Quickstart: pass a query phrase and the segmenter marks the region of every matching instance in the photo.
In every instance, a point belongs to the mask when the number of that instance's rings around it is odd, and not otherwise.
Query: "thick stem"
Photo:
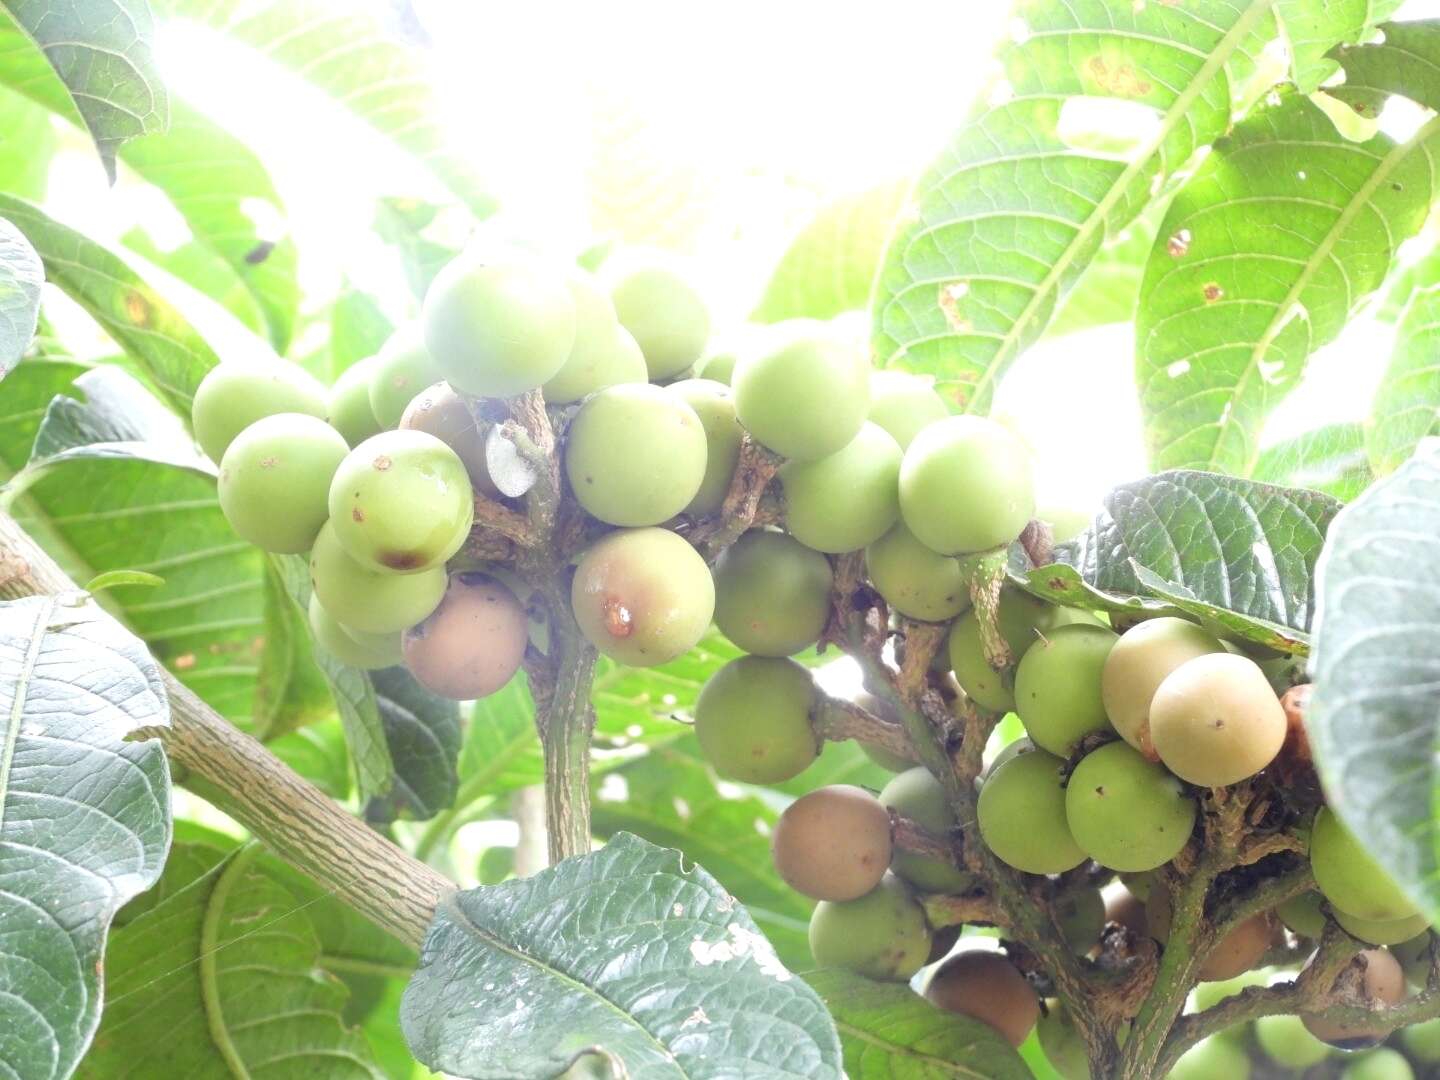
[[[595,719],[590,699],[597,655],[593,647],[581,636],[567,607],[556,612],[552,622],[552,649],[555,655],[552,683],[542,686],[532,674],[532,690],[536,703],[536,723],[544,751],[547,830],[551,862],[591,851],[589,787],[589,747]]]

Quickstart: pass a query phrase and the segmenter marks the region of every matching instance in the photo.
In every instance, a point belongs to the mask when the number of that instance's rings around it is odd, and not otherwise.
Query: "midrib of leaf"
[[[1231,397],[1237,400],[1258,371],[1261,362],[1281,330],[1288,324],[1290,311],[1299,301],[1314,276],[1329,257],[1339,240],[1360,213],[1369,206],[1370,198],[1396,167],[1440,131],[1440,115],[1433,117],[1408,140],[1395,146],[1388,152],[1346,205],[1301,271],[1295,282],[1280,303],[1252,352]],[[1219,418],[1219,430],[1206,468],[1211,471],[1225,471],[1219,463],[1219,452],[1235,422],[1235,409]],[[1247,476],[1252,472],[1259,455],[1258,445],[1251,452],[1244,471]]]
[[[860,1041],[883,1049],[891,1053],[938,1066],[958,1076],[971,1077],[975,1080],[989,1080],[983,1074],[970,1070],[959,1063],[919,1052],[907,1047],[883,1040],[842,1020],[835,1019],[837,1030],[843,1035],[849,1035]]]
[[[222,872],[208,898],[202,924],[199,948],[199,970],[202,1000],[211,1039],[235,1080],[250,1080],[250,1073],[230,1036],[224,1020],[216,959],[221,947],[218,942],[220,924],[233,884],[245,874],[262,848],[253,842],[237,852]]]
[[[1074,237],[1046,274],[1017,318],[1001,339],[1001,344],[968,399],[974,401],[983,400],[986,389],[1004,367],[1032,322],[1038,319],[1047,300],[1098,230],[1103,228],[1110,214],[1132,182],[1148,164],[1184,117],[1194,102],[1234,54],[1240,44],[1258,22],[1273,6],[1275,0],[1255,0],[1222,39],[1192,80],[1175,100],[1150,140],[1144,144],[1077,231]]]
[[[52,596],[40,607],[16,686],[10,715],[7,719],[3,745],[0,749],[0,831],[3,831],[9,781],[25,703],[27,699],[29,686],[39,657],[49,620],[56,606],[56,599]]]

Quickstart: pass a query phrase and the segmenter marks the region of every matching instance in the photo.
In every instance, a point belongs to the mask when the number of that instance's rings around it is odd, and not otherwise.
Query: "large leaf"
[[[462,892],[443,899],[422,950],[421,965],[405,994],[401,1018],[415,1056],[432,1068],[467,1079],[554,1075],[578,1050],[598,1044],[613,1053],[635,1077],[839,1077],[840,1051],[833,1025],[816,993],[786,971],[745,910],[702,868],[685,869],[681,856],[622,833],[597,853],[571,858],[530,878]]]
[[[160,671],[140,643],[88,599],[29,598],[0,605],[0,1074],[26,1080],[57,1080],[69,1076],[93,1036],[101,1011],[102,950],[109,924],[122,905],[157,880],[170,842],[170,781],[163,751],[155,740],[129,741],[136,731],[168,725],[168,707]]]
[[[395,769],[395,783],[390,793],[366,807],[368,820],[390,822],[402,817],[417,820],[429,819],[454,804],[458,788],[457,759],[461,743],[459,704],[434,694],[422,687],[404,667],[397,667],[369,673],[385,737]]]
[[[1311,352],[1337,337],[1355,307],[1384,281],[1398,245],[1421,227],[1431,200],[1434,139],[1440,120],[1432,120],[1404,144],[1380,134],[1361,144],[1343,138],[1323,109],[1294,94],[1254,112],[1220,143],[1170,205],[1147,269],[1136,327],[1136,363],[1151,463],[1157,468],[1200,468],[1246,475],[1259,455],[1258,437],[1268,412],[1297,384]]]
[[[162,881],[163,897],[113,934],[105,961],[114,974],[102,1026],[81,1074],[99,1080],[121,1077],[304,1076],[324,1080],[382,1080],[364,1036],[345,1028],[340,1015],[347,993],[340,983],[316,971],[323,950],[308,907],[267,871],[256,845],[234,852],[218,846],[181,844]]]
[[[1366,434],[1359,423],[1336,423],[1323,426],[1263,449],[1251,474],[1252,479],[1282,486],[1301,487],[1322,491],[1343,502],[1352,501],[1373,479],[1365,451]]]
[[[1415,291],[1399,323],[1390,360],[1372,403],[1370,417],[1365,427],[1364,448],[1375,471],[1382,475],[1392,471],[1408,458],[1422,439],[1435,433],[1440,425],[1440,362],[1437,358],[1437,349],[1440,345],[1440,283]]]
[[[1260,48],[1275,30],[1270,0],[1209,0],[1183,4],[1119,4],[1106,0],[1075,0],[1067,3],[1031,3],[1023,8],[1023,28],[1001,52],[1006,81],[954,139],[912,194],[913,211],[896,232],[877,279],[872,310],[876,363],[932,372],[949,395],[970,412],[986,411],[1000,376],[1020,351],[1042,333],[1063,297],[1106,239],[1140,211],[1157,184],[1229,127],[1232,106]],[[1087,110],[1102,117],[1117,116],[1138,133],[1126,147],[1095,146],[1083,130]]]
[[[39,257],[24,235],[11,223],[0,217],[0,380],[11,370],[29,345],[36,329],[39,313],[41,288],[44,281],[44,271]]]
[[[0,85],[0,189],[36,202],[42,201],[47,191],[51,163],[60,140],[50,112],[12,90]],[[0,28],[0,43],[5,36]]]
[[[906,986],[876,982],[839,970],[822,970],[806,975],[806,980],[821,995],[835,1019],[843,1047],[846,1076],[851,1080],[1030,1080],[1030,1069],[1007,1041],[986,1023],[939,1010]]]
[[[1440,733],[1440,503],[1440,445],[1430,441],[1392,475],[1378,482],[1336,518],[1317,574],[1319,603],[1314,652],[1310,662],[1314,691],[1306,718],[1310,741],[1331,807],[1433,920],[1440,919],[1440,832],[1434,810],[1440,785],[1435,746]]]
[[[1129,322],[1134,316],[1145,265],[1159,221],[1159,215],[1147,213],[1133,221],[1119,236],[1114,237],[1097,252],[1074,287],[1067,293],[1047,331],[1047,335],[1054,336],[1103,325]]]
[[[1329,54],[1337,44],[1356,41],[1368,30],[1400,7],[1402,0],[1276,0],[1276,9],[1289,41],[1292,79],[1301,92],[1310,93],[1338,71],[1339,65]]]
[[[154,24],[148,0],[90,0],[86,3],[55,3],[51,0],[6,0],[0,7],[0,56],[5,56],[6,83],[71,118],[77,110],[92,135],[108,173],[114,180],[116,148],[125,140],[165,129],[168,118],[168,96],[154,57]],[[38,47],[69,91],[63,96],[39,66],[33,50]]]
[[[417,300],[423,298],[434,276],[459,252],[459,245],[431,235],[443,222],[441,216],[442,208],[433,204],[410,198],[388,197],[378,201],[373,228],[378,236],[396,249],[408,284]]]

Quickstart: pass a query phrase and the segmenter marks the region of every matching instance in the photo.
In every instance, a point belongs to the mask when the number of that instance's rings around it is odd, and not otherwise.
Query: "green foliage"
[[[1303,92],[1312,92],[1338,71],[1339,66],[1331,54],[1334,46],[1359,40],[1364,33],[1399,8],[1403,0],[1328,0],[1324,3],[1313,3],[1306,0],[1277,0],[1276,9],[1289,42],[1292,81]]]
[[[0,378],[4,377],[20,358],[34,336],[39,314],[41,287],[44,277],[39,257],[26,239],[14,226],[0,217],[0,329]]]
[[[1358,423],[1337,423],[1324,426],[1263,449],[1251,473],[1252,479],[1276,485],[1308,488],[1326,493],[1343,502],[1349,502],[1359,495],[1373,479],[1366,453],[1367,434]]]
[[[460,709],[456,703],[425,690],[403,667],[393,667],[371,673],[368,678],[374,688],[380,720],[395,769],[395,784],[387,796],[373,800],[366,809],[367,820],[389,822],[401,817],[417,820],[428,820],[454,804],[459,784],[456,760],[461,746]]]
[[[1435,362],[1436,348],[1440,340],[1440,285],[1431,285],[1414,291],[1400,318],[1394,348],[1371,407],[1371,418],[1364,430],[1364,449],[1371,466],[1378,475],[1387,475],[1409,458],[1423,438],[1437,433],[1437,413],[1440,409],[1440,379]]]

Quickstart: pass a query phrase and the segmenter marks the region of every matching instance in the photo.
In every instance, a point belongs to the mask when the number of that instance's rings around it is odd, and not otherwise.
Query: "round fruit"
[[[1052,1068],[1065,1080],[1090,1080],[1088,1052],[1084,1041],[1064,1005],[1058,1000],[1046,1001],[1046,1009],[1037,1022],[1036,1033],[1040,1046]]]
[[[1419,914],[1397,920],[1380,921],[1359,919],[1337,909],[1333,912],[1336,922],[1351,935],[1369,944],[1383,946],[1397,945],[1410,940],[1428,929],[1429,923],[1425,915]]]
[[[335,537],[333,523],[327,522],[318,534],[311,552],[310,570],[313,589],[323,607],[347,628],[373,634],[382,634],[400,631],[421,621],[435,609],[445,592],[446,576],[443,567],[402,575],[370,568],[353,559]]]
[[[732,394],[725,384],[706,379],[696,378],[670,384],[667,389],[678,396],[695,411],[705,432],[707,447],[705,473],[699,489],[684,511],[693,516],[701,516],[718,512],[723,505],[738,463],[743,432],[736,417]]]
[[[1255,968],[1272,945],[1274,926],[1266,912],[1241,922],[1216,942],[1204,959],[1197,974],[1201,981],[1213,982],[1234,979]]]
[[[1032,740],[1025,736],[1021,736],[1002,747],[987,767],[981,777],[982,781],[992,775],[1004,764],[1017,755],[1031,752],[1037,749]]]
[[[750,434],[764,446],[793,461],[815,461],[841,450],[858,435],[869,407],[869,367],[865,354],[856,347],[828,336],[795,337],[776,350],[743,358],[736,366],[732,380],[738,417]]]
[[[438,368],[427,350],[419,326],[411,325],[396,331],[386,342],[377,355],[368,386],[370,406],[377,423],[384,429],[394,428],[399,422],[407,407],[417,394],[441,379]]]
[[[1399,1036],[1405,1048],[1414,1059],[1425,1064],[1433,1064],[1440,1063],[1440,1017],[1416,1024],[1402,1030]]]
[[[819,460],[793,461],[780,467],[778,474],[784,488],[786,528],[803,544],[826,553],[842,553],[860,549],[882,537],[898,520],[896,480],[900,463],[900,450],[888,433],[867,422],[846,446]]]
[[[913,821],[935,837],[948,840],[957,823],[940,782],[924,766],[915,766],[897,774],[882,789],[878,799],[885,808]],[[943,860],[910,852],[896,851],[892,857],[892,870],[923,892],[959,893],[971,887],[975,881],[969,873]]]
[[[933,387],[933,379],[900,371],[887,370],[872,372],[869,385],[870,403],[867,419],[888,431],[902,449],[907,448],[917,433],[931,423],[946,418],[949,414],[948,408]]]
[[[901,513],[907,525],[923,544],[942,554],[972,553],[1003,546],[1015,540],[1033,515],[1035,507],[1029,450],[1010,430],[991,420],[973,416],[953,416],[924,427],[905,451],[899,483]]]
[[[707,631],[714,609],[714,584],[704,560],[682,537],[665,529],[647,528],[610,533],[591,547],[577,565],[571,589],[572,611],[583,634],[601,653],[633,667],[648,667],[666,663],[688,652]]]
[[[486,432],[463,399],[447,383],[440,381],[421,392],[407,406],[399,422],[399,429],[424,432],[440,440],[454,451],[465,467],[473,488],[491,499],[501,496],[490,475],[486,460]]]
[[[1101,675],[1107,656],[1119,637],[1107,628],[1092,624],[1079,623],[1060,627],[1041,637],[1026,651],[1016,669],[1014,694],[1017,712],[1030,738],[1040,747],[1060,757],[1068,757],[1085,736],[1111,730],[1101,696]]]
[[[1248,1080],[1251,1072],[1251,1064],[1247,1053],[1243,1048],[1226,1039],[1212,1036],[1194,1045],[1179,1058],[1168,1076],[1170,1080],[1217,1080],[1222,1077],[1226,1080]]]
[[[1222,642],[1196,625],[1179,618],[1162,617],[1143,620],[1124,632],[1108,657],[1102,676],[1102,693],[1106,711],[1115,730],[1131,745],[1153,759],[1155,755],[1150,737],[1150,708],[1156,690],[1168,675],[1188,660],[1204,655],[1223,652]]]
[[[1050,526],[1052,542],[1057,544],[1065,542],[1078,536],[1092,524],[1093,518],[1090,512],[1061,506],[1050,506],[1037,509],[1036,517]]]
[[[1016,705],[1013,692],[990,666],[984,653],[977,613],[972,610],[964,614],[954,625],[948,641],[948,655],[957,680],[970,699],[983,708],[998,712],[1012,711]],[[1059,626],[1087,620],[1089,616],[1074,609],[1057,607],[1015,589],[1002,589],[996,620],[1001,635],[1008,645],[1013,658],[1017,663],[1041,635],[1049,633]]]
[[[733,350],[721,350],[708,355],[698,362],[695,369],[695,377],[720,382],[730,386],[738,354]]]
[[[1288,1069],[1303,1070],[1320,1062],[1330,1055],[1332,1049],[1309,1033],[1300,1017],[1291,1015],[1272,1015],[1257,1019],[1255,1023],[1255,1035],[1262,1051],[1275,1063]]]
[[[772,855],[777,872],[790,886],[805,895],[819,900],[842,901],[857,899],[877,887],[891,859],[891,828],[888,810],[870,793],[852,785],[833,785],[810,792],[795,801],[780,815],[772,835]]]
[[[1042,750],[1017,755],[999,768],[982,785],[976,809],[982,839],[997,858],[1015,868],[1033,874],[1059,874],[1084,862],[1085,854],[1072,835],[1066,819],[1066,793],[1061,784],[1062,761]]]
[[[810,671],[786,658],[742,657],[726,664],[705,683],[695,705],[695,733],[707,760],[722,777],[752,783],[780,783],[795,777],[815,760],[821,748],[810,721],[817,697]]]
[[[585,510],[602,522],[629,527],[655,525],[679,514],[697,494],[706,473],[707,436],[695,411],[679,397],[651,384],[621,384],[604,389],[589,397],[571,422],[566,439],[565,470],[576,499]]]
[[[393,632],[385,634],[369,634],[347,628],[334,619],[321,605],[317,595],[312,593],[308,608],[308,620],[312,635],[317,645],[337,660],[348,665],[368,670],[375,670],[400,664],[402,659],[400,635]]]
[[[1316,816],[1311,832],[1310,859],[1317,887],[1335,908],[1358,918],[1379,921],[1403,919],[1416,914],[1417,907],[1329,808],[1324,806]]]
[[[991,1027],[1017,1048],[1025,1041],[1039,1018],[1039,1000],[1034,990],[1017,967],[1005,955],[987,950],[973,949],[950,957],[932,974],[925,987],[924,996],[940,1009],[979,1020]]]
[[[1253,776],[1268,765],[1283,745],[1288,727],[1283,708],[1260,668],[1247,657],[1229,653],[1211,653],[1186,661],[1168,675],[1156,691],[1149,711],[1152,744],[1167,768],[1188,782],[1205,788],[1229,785]]]
[[[328,406],[328,420],[353,448],[384,429],[375,416],[370,403],[370,386],[378,367],[378,356],[372,356],[352,364],[337,377],[330,390]]]
[[[1389,1047],[1381,1047],[1356,1059],[1346,1065],[1340,1075],[1340,1080],[1414,1080],[1415,1072],[1406,1057],[1398,1051]]]
[[[721,555],[714,565],[715,599],[714,619],[718,627],[741,650],[763,656],[790,656],[817,642],[828,620],[833,575],[828,559],[785,534],[757,529],[745,533]]]
[[[405,665],[420,684],[439,696],[461,701],[481,699],[502,688],[520,667],[529,640],[527,615],[513,593],[505,585],[478,571],[451,574],[443,600],[430,616],[404,632],[402,642]]]
[[[672,271],[657,266],[633,270],[615,283],[611,295],[619,321],[634,337],[643,353],[651,381],[661,381],[673,377],[693,365],[703,352],[710,335],[710,317],[703,300],[691,285]]]
[[[1408,981],[1418,988],[1423,988],[1427,985],[1432,965],[1431,944],[1434,939],[1432,932],[1427,930],[1412,938],[1393,946],[1390,951],[1402,965]]]
[[[603,387],[623,383],[642,383],[648,381],[648,372],[638,346],[631,335],[620,326],[609,296],[590,275],[577,271],[565,281],[574,305],[576,328],[573,344],[561,369],[542,385],[542,393],[547,404],[566,404],[574,402]]]
[[[1405,977],[1400,964],[1388,950],[1382,948],[1362,951],[1356,961],[1362,965],[1361,981],[1364,999],[1386,1006],[1396,1005],[1405,995]],[[1388,1026],[1365,1021],[1349,1022],[1317,1016],[1304,1016],[1303,1022],[1312,1035],[1334,1047],[1344,1050],[1364,1049],[1378,1045],[1389,1032]]]
[[[1313,890],[1307,890],[1279,905],[1275,910],[1282,923],[1297,936],[1316,939],[1322,936],[1326,922],[1326,916],[1321,906],[1323,902],[1322,895]]]
[[[1082,954],[1087,952],[1097,944],[1107,918],[1105,900],[1100,889],[1092,886],[1078,885],[1061,892],[1051,903],[1062,933],[1073,950]]]
[[[218,484],[219,502],[227,520],[238,535],[265,550],[277,553],[298,553],[308,551],[328,516],[327,497],[331,479],[349,450],[342,436],[322,420],[306,414],[282,413],[260,419],[234,438],[222,456]]]
[[[443,377],[460,392],[479,397],[511,397],[540,386],[562,370],[576,338],[576,305],[563,277],[534,262],[516,259],[491,264],[468,254],[452,261],[437,274],[426,294],[423,307],[424,340]]]
[[[816,906],[809,925],[809,942],[812,955],[818,967],[840,967],[877,980],[906,981],[925,963],[930,951],[931,936],[923,911],[903,881],[888,873],[875,889],[859,899],[841,902],[822,901]]]
[[[349,554],[362,564],[398,573],[411,573],[439,567],[459,550],[468,536],[473,521],[474,496],[465,467],[453,450],[437,438],[418,431],[394,431],[379,433],[356,447],[344,459],[331,482],[328,499],[330,520],[336,537]]]
[[[884,536],[870,544],[865,551],[866,570],[871,583],[893,610],[911,618],[927,621],[943,622],[955,617],[971,607],[968,588],[956,558],[937,554],[920,543],[902,522],[898,522]]]
[[[206,455],[218,465],[232,440],[244,429],[262,418],[282,413],[299,413],[323,419],[327,416],[327,393],[322,384],[298,365],[278,360],[260,364],[222,363],[211,369],[197,387],[192,404],[191,417],[195,438]]]
[[[1193,1011],[1203,1011],[1241,993],[1249,987],[1269,985],[1269,968],[1249,971],[1228,980],[1203,982],[1196,986],[1192,995]],[[1244,1028],[1233,1026],[1219,1033],[1226,1038],[1231,1040],[1235,1036],[1243,1036]]]
[[[1123,873],[1118,875],[1120,883],[1130,892],[1142,900],[1148,899],[1149,894],[1155,883],[1155,872],[1151,871]]]
[[[1123,742],[1112,742],[1086,755],[1074,769],[1065,793],[1066,816],[1073,836],[1084,853],[1109,869],[1128,872],[1147,871],[1163,865],[1180,852],[1191,834],[1197,812],[1195,801],[1185,795],[1180,782]]]

